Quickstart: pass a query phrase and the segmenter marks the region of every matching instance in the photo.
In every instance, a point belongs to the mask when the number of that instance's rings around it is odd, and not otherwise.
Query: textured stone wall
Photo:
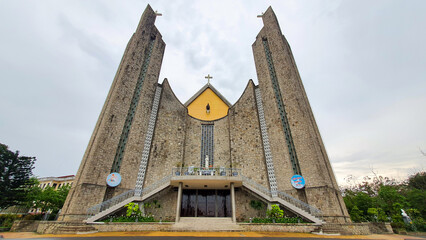
[[[339,190],[317,127],[290,48],[281,31],[274,13],[270,7],[263,16],[264,26],[258,35],[253,46],[253,50],[259,82],[259,86],[261,90],[268,130],[275,169],[279,190],[286,192],[321,209],[325,215],[332,216],[334,221],[338,216],[342,222],[349,219],[341,196],[333,191],[328,191],[329,188]],[[267,39],[281,94],[288,120],[301,171],[306,181],[306,194],[302,191],[296,191],[291,187],[290,178],[294,173],[292,168],[288,150],[273,88],[263,43],[263,39]],[[323,191],[316,191],[320,187]]]
[[[322,186],[324,187],[308,188],[306,190],[306,194],[310,204],[316,206],[321,206],[322,211],[325,222],[330,222],[341,223],[350,222],[350,216],[341,216],[341,212],[347,209],[341,209],[338,200],[340,196],[340,191],[336,191],[336,189],[326,186]]]
[[[252,179],[258,183],[269,189],[269,186],[265,160],[258,116],[254,91],[254,86],[253,81],[250,80],[244,92],[240,98],[229,110],[230,135],[231,155],[231,159],[234,167],[241,169],[243,175]]]
[[[75,224],[71,225],[65,222],[47,221],[43,221],[38,223],[37,233],[44,234],[74,233],[69,230],[64,231],[67,227],[71,227],[74,229],[84,229],[93,228],[93,230],[101,232],[126,232],[149,231],[173,231],[172,228],[174,223],[166,222],[161,223],[157,222],[156,223],[126,222],[119,222],[100,224],[89,225],[84,223]],[[314,231],[318,231],[319,227],[314,224],[297,223],[291,224],[273,224],[251,223],[239,223],[238,225],[243,228],[243,231],[260,232],[292,232],[309,233]],[[377,232],[371,230],[370,227],[374,223],[350,223],[348,224],[338,224],[325,226],[339,231],[334,231],[346,235],[357,235],[380,234],[392,234],[392,229],[387,228],[382,231]],[[389,223],[383,223],[383,227],[390,225]]]
[[[97,224],[91,225],[83,223],[73,223],[71,226],[69,222],[45,221],[41,221],[37,229],[37,233],[42,234],[64,234],[77,233],[81,228],[81,231],[87,231],[88,228],[92,228],[92,231],[107,232],[119,232],[154,231],[166,231],[170,229],[173,223],[143,223],[137,222],[133,223],[125,222],[117,222],[111,223]]]
[[[178,193],[174,188],[170,187],[166,189],[157,194],[145,201],[147,203],[151,203],[152,207],[150,208],[146,208],[145,210],[145,214],[149,213],[154,216],[155,220],[159,221],[161,216],[163,221],[175,221],[176,212],[177,196]],[[157,201],[157,206],[153,206],[155,201]]]
[[[12,232],[36,232],[40,222],[42,221],[30,220],[17,220],[15,221],[14,221],[12,226],[10,230]]]
[[[185,166],[191,166],[200,167],[200,163],[201,139],[201,123],[204,122],[191,117],[189,115],[187,116],[186,117],[186,126],[184,154],[184,162]]]
[[[170,230],[173,225],[173,223],[107,223],[104,225],[100,225],[96,226],[96,229],[100,232],[130,232],[149,231],[166,231]]]
[[[229,167],[231,163],[230,159],[230,155],[229,126],[228,116],[214,122],[214,163],[213,167]]]
[[[273,89],[270,78],[267,63],[260,35],[265,31],[263,29],[259,34],[256,41],[253,45],[253,50],[256,64],[256,68],[262,100],[265,116],[266,125],[268,130],[268,134],[270,142],[270,146],[275,170],[278,189],[282,191],[289,190],[293,190],[289,180],[294,173],[293,173],[286,141],[281,123]]]
[[[201,128],[202,124],[214,124],[214,167],[229,167],[230,163],[229,126],[228,117],[217,120],[213,122],[197,120],[198,119],[193,118],[188,115],[186,118],[187,128],[186,127],[185,149],[184,162],[185,166],[194,166],[198,169],[200,167],[201,157]]]
[[[130,131],[121,166],[122,182],[119,187],[109,192],[111,197],[134,187],[143,144],[148,121],[144,116],[150,114],[155,86],[157,82],[163,56],[165,45],[160,34],[154,25],[156,16],[152,9],[148,6],[143,15],[136,31],[129,42],[105,103],[76,176],[75,181],[62,210],[59,220],[71,221],[85,219],[87,208],[101,202],[105,199],[106,177],[110,173],[120,138],[137,82],[140,75],[142,66],[146,57],[151,39],[155,39],[148,67],[142,87],[141,94]]]
[[[172,168],[183,161],[184,144],[186,124],[185,119],[187,115],[187,110],[180,102],[173,93],[167,80],[164,80],[162,87],[162,92],[156,124],[146,173],[145,178],[144,186],[147,187],[166,176],[172,174]]]
[[[261,200],[250,193],[241,189],[239,189],[235,192],[236,212],[236,216],[237,222],[249,221],[249,218],[261,218],[266,217],[267,203],[266,203],[262,201],[264,203],[264,207],[262,209],[258,210],[251,207],[250,203],[252,200],[261,201]]]
[[[249,223],[240,223],[239,225],[245,229],[246,231],[259,232],[292,232],[305,233],[309,233],[315,230],[316,226],[313,224],[296,224],[298,223],[292,224],[275,224]]]

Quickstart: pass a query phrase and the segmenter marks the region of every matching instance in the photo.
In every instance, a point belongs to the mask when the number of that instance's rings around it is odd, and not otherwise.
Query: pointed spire
[[[137,32],[142,28],[143,28],[146,26],[153,26],[155,22],[157,15],[157,13],[153,10],[149,4],[148,4],[142,15],[136,31]]]
[[[273,30],[278,31],[280,35],[282,35],[280,27],[276,16],[271,6],[269,6],[267,10],[262,14],[262,18],[264,25],[264,27],[268,29],[269,30]]]

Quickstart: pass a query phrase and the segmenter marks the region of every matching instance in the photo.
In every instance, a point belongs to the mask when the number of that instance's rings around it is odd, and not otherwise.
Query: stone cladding
[[[268,179],[260,129],[260,125],[257,110],[254,89],[254,84],[252,80],[250,80],[245,90],[240,98],[229,110],[230,138],[230,153],[233,167],[237,168],[241,168],[242,174],[247,177],[252,179],[267,188],[269,188],[269,184]]]
[[[249,221],[250,218],[262,218],[266,217],[267,202],[263,204],[263,208],[258,210],[251,207],[250,203],[252,200],[257,201],[263,201],[255,197],[250,193],[241,189],[238,189],[235,193],[235,199],[237,208],[236,209],[236,218],[237,222],[240,222]]]
[[[230,163],[231,163],[230,158],[230,147],[229,124],[228,117],[224,117],[224,118],[218,120],[214,122],[214,163],[213,167],[229,167]]]
[[[186,124],[185,120],[187,115],[187,110],[176,97],[171,89],[167,79],[164,79],[162,86],[163,90],[160,103],[154,135],[152,142],[151,152],[148,163],[144,186],[148,187],[150,185],[166,176],[171,174],[173,166],[174,168],[183,161],[184,145]]]
[[[153,215],[154,219],[158,221],[162,218],[162,221],[175,221],[176,208],[177,200],[177,191],[174,187],[170,187],[160,192],[151,198],[147,199],[144,203],[151,203],[151,208],[145,208],[145,214]],[[157,205],[154,204],[156,201]]]
[[[269,8],[263,15],[264,26],[258,35],[253,46],[256,67],[265,113],[265,117],[269,131],[268,132],[271,144],[271,149],[274,160],[275,171],[281,173],[276,175],[279,190],[284,191],[322,210],[325,216],[330,216],[332,221],[346,222],[350,221],[339,190],[317,127],[290,48],[281,31],[273,10]],[[275,98],[274,92],[263,43],[265,39],[268,43],[270,52],[278,83],[279,90],[283,99],[294,146],[296,151],[302,174],[306,181],[305,190],[294,190],[290,183],[290,178],[294,174],[291,163],[284,133],[279,116],[279,112]],[[318,192],[314,190],[321,188]]]
[[[154,25],[156,15],[149,5],[143,15],[136,31],[133,35],[128,44],[103,108],[76,176],[75,181],[62,210],[59,220],[70,221],[85,219],[87,208],[101,202],[105,199],[121,193],[135,187],[138,168],[141,159],[142,147],[145,140],[144,136],[148,123],[148,117],[151,110],[152,101],[160,70],[165,47],[161,35]],[[107,189],[105,181],[111,170],[118,144],[128,112],[136,83],[141,74],[141,68],[147,53],[150,41],[154,41],[149,63],[142,87],[138,105],[135,110],[134,117],[127,140],[125,151],[122,159],[120,172],[122,176],[122,182],[120,186],[109,192],[109,197],[105,194]]]
[[[210,123],[198,120],[187,115],[185,118],[186,126],[184,146],[184,166],[195,166],[196,168],[200,167],[200,162],[201,140],[201,123]]]

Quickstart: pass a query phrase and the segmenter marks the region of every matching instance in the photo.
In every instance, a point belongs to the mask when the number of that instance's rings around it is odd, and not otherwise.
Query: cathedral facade
[[[182,217],[228,217],[237,222],[264,216],[267,206],[278,203],[289,215],[296,215],[314,223],[333,222],[340,223],[351,222],[342,198],[289,45],[282,33],[273,10],[269,8],[262,16],[264,25],[252,46],[259,85],[249,80],[242,95],[235,104],[230,104],[209,82],[183,105],[175,96],[166,78],[159,84],[159,75],[166,44],[155,24],[157,14],[148,6],[126,48],[124,54],[71,189],[58,220],[93,222],[121,212],[126,203],[156,203],[144,211],[166,220],[177,221]]]

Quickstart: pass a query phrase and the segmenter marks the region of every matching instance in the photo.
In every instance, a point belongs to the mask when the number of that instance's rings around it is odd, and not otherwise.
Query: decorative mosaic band
[[[259,118],[262,137],[265,156],[267,168],[268,176],[272,197],[276,197],[277,195],[277,184],[275,176],[273,161],[272,154],[270,148],[270,146],[268,134],[265,120],[262,100],[261,97],[260,89],[257,87],[255,90],[258,114]]]
[[[273,88],[274,89],[275,97],[279,111],[282,125],[284,132],[287,145],[294,174],[301,174],[301,172],[296,152],[291,133],[290,128],[287,117],[281,94],[274,66],[272,57],[270,51],[268,42],[266,38],[263,39],[263,44],[266,56],[266,58],[271,79]]]
[[[201,125],[202,134],[201,141],[201,156],[200,167],[206,167],[206,155],[208,155],[208,166],[213,166],[214,164],[214,125],[212,124],[205,124]]]
[[[128,137],[131,127],[136,110],[139,101],[143,83],[147,72],[154,44],[155,39],[151,39],[145,55],[144,60],[140,74],[135,88],[130,106],[125,122],[116,152],[114,160],[112,167],[111,172],[119,172],[120,170],[122,160]]]
[[[149,120],[148,129],[146,133],[146,137],[145,139],[144,146],[142,154],[142,159],[139,168],[139,170],[135,187],[135,196],[141,196],[146,170],[147,165],[151,148],[152,140],[156,122],[158,110],[160,99],[162,87],[158,85],[155,92],[154,100]]]

